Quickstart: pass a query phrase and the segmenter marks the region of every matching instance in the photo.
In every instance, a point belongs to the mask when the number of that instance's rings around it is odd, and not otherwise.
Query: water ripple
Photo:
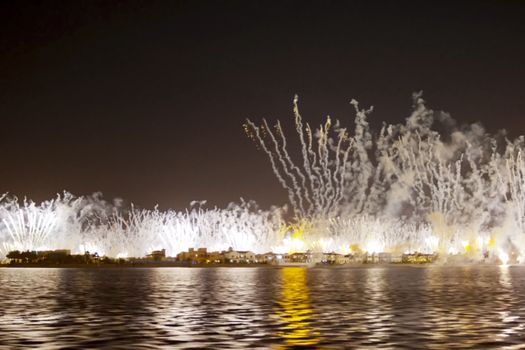
[[[0,349],[60,349],[69,348],[98,349],[214,349],[245,348],[249,349],[328,348],[390,349],[395,348],[458,349],[470,348],[524,349],[525,339],[525,268],[488,266],[446,267],[423,267],[321,268],[219,268],[93,269],[0,269]]]

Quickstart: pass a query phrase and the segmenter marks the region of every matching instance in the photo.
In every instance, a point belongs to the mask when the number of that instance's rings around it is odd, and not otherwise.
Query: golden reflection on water
[[[282,281],[282,290],[278,300],[279,307],[276,311],[275,315],[280,321],[284,323],[284,328],[276,334],[283,339],[286,346],[311,346],[319,344],[319,332],[314,329],[311,324],[313,313],[309,300],[309,292],[306,283],[306,268],[286,267],[281,269]]]

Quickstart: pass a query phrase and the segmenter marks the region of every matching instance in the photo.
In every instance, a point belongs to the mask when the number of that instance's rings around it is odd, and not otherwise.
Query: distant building
[[[407,254],[403,254],[402,257],[402,262],[405,263],[413,263],[417,264],[422,263],[429,263],[433,262],[437,259],[437,255],[435,254],[425,254],[419,253],[415,253]]]
[[[275,263],[276,259],[276,254],[271,252],[267,252],[269,253],[259,254],[255,255],[256,263],[266,264],[270,264]]]
[[[225,258],[223,253],[222,252],[214,251],[216,252],[211,252],[207,253],[207,257],[206,262],[207,263],[215,264],[224,263]]]
[[[391,253],[382,252],[380,253],[374,253],[368,254],[368,252],[365,256],[365,261],[363,261],[367,263],[380,264],[386,264],[394,262],[394,259]]]
[[[296,263],[311,263],[313,257],[312,255],[309,251],[305,253],[298,253],[300,252],[289,254],[285,254],[284,257],[285,262]]]
[[[320,257],[310,251],[305,252],[300,252],[279,254],[267,253],[267,263],[272,265],[293,266],[313,266],[316,262],[321,261]]]
[[[224,261],[228,263],[255,263],[256,259],[256,254],[250,251],[238,251],[232,250],[234,249],[230,247],[227,251],[223,252],[224,257]]]
[[[189,248],[187,252],[182,252],[177,255],[177,260],[180,261],[186,262],[190,262],[193,264],[201,264],[206,263],[209,259],[208,253],[207,252],[207,248],[199,248],[196,250],[193,248]]]
[[[344,255],[333,252],[329,253],[323,253],[322,255],[321,262],[325,264],[331,264],[329,265],[338,264],[343,264],[344,262]]]
[[[161,261],[165,259],[166,257],[166,253],[165,249],[160,250],[154,251],[147,255],[147,258],[156,261]]]

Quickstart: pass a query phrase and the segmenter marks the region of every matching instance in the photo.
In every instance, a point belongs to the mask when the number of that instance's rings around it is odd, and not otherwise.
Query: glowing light
[[[274,252],[282,254],[287,253],[292,254],[296,252],[304,252],[305,250],[306,245],[305,241],[300,238],[296,238],[288,237],[284,239],[283,240],[281,244],[282,245],[277,246],[272,249]]]
[[[361,252],[361,247],[360,249],[359,245],[355,244],[351,244],[349,247],[349,252],[352,253],[357,253]]]
[[[497,254],[498,258],[500,261],[502,265],[507,265],[507,264],[509,260],[509,255],[500,249],[498,249],[498,253]]]
[[[476,239],[476,244],[478,249],[483,249],[484,245],[484,241],[482,237],[478,236]]]
[[[93,254],[95,253],[99,255],[100,256],[104,256],[105,254],[104,250],[103,250],[99,247],[95,245],[89,244],[81,244],[80,246],[79,244],[78,252],[82,254],[84,254],[88,253]]]
[[[380,242],[376,240],[372,240],[367,243],[365,247],[365,251],[369,253],[378,253],[383,251],[384,247]]]
[[[429,247],[431,251],[436,251],[439,245],[439,238],[433,235],[431,236],[430,236],[425,239],[425,244]]]
[[[327,238],[321,238],[319,241],[319,246],[321,247],[321,251],[325,252],[334,250],[335,243],[333,239],[331,238],[325,239]],[[344,245],[337,250],[349,250]]]
[[[469,242],[470,241],[462,241],[461,243],[465,252],[470,252],[472,248]]]

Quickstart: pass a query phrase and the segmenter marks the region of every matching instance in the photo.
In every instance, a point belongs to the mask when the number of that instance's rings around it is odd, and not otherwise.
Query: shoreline
[[[280,265],[266,264],[197,264],[193,265],[183,264],[107,264],[95,265],[75,264],[49,265],[27,264],[0,264],[0,268],[36,268],[51,269],[64,268],[87,269],[112,269],[119,268],[123,269],[150,268],[204,268],[208,269],[223,268],[282,268],[293,267],[313,269],[318,268],[334,269],[357,268],[393,268],[410,267],[414,268],[437,267],[445,267],[490,266],[497,266],[516,267],[522,265],[516,264],[501,265],[489,263],[462,263],[458,264],[442,263],[423,263],[419,264],[403,263],[384,263],[380,264],[348,264],[330,265],[326,264],[308,265],[290,265],[284,264]]]

